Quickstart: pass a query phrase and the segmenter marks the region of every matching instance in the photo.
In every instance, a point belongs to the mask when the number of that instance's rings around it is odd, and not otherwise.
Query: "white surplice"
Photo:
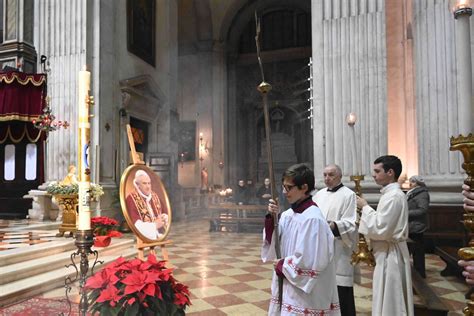
[[[401,190],[398,183],[391,183],[381,190],[382,195],[376,211],[368,205],[363,207],[360,221],[359,232],[365,235],[370,239],[376,261],[376,265],[373,276],[373,290],[372,315],[414,315],[411,269],[408,250],[406,242],[408,235],[408,207],[405,195]]]
[[[318,191],[313,198],[315,202],[321,210],[323,216],[328,221],[334,222],[339,230],[340,236],[335,238],[334,250],[335,252],[336,274],[337,286],[353,287],[354,266],[350,263],[352,253],[355,249],[358,239],[357,229],[355,224],[356,220],[356,196],[354,192],[345,186],[343,186],[336,191],[332,192],[325,188]]]
[[[311,206],[301,213],[295,213],[291,208],[282,213],[279,226],[281,252],[284,262],[282,270],[284,275],[282,306],[280,312],[278,297],[278,277],[274,271],[271,287],[272,295],[268,315],[340,315],[340,311],[335,276],[335,266],[333,260],[334,253],[333,244],[333,235],[325,219],[322,215],[320,209],[315,206]],[[265,240],[265,230],[263,234],[262,257],[263,262],[271,262],[276,259],[274,243],[277,235],[273,232],[271,245]]]

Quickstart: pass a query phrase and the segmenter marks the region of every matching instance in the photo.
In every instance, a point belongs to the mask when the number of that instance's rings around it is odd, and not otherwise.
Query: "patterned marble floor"
[[[187,311],[187,315],[265,315],[270,297],[270,283],[272,272],[272,264],[262,264],[260,257],[261,234],[251,233],[209,232],[209,223],[204,221],[174,222],[170,238],[174,242],[169,249],[171,264],[176,268],[175,273],[176,278],[190,287],[192,295],[192,305]],[[465,305],[464,294],[467,290],[467,286],[454,277],[443,277],[438,273],[446,266],[439,258],[433,255],[427,255],[427,280],[436,292],[447,305],[451,307],[450,315],[462,315],[461,310]],[[58,309],[64,308],[59,303],[64,297],[64,290],[61,288],[34,298],[0,310],[0,315],[39,315],[38,310],[33,314],[28,311],[32,304],[43,302],[51,308],[51,302],[58,303]],[[370,315],[371,297],[371,285],[372,271],[362,265],[361,274],[361,284],[355,286],[356,303],[358,315]]]

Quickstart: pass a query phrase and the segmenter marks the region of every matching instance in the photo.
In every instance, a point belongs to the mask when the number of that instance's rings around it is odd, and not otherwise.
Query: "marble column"
[[[413,2],[413,24],[415,43],[414,55],[415,73],[415,90],[418,121],[419,165],[419,173],[424,176],[428,185],[437,190],[458,190],[462,181],[460,154],[456,152],[449,152],[449,138],[459,133],[459,106],[457,98],[455,39],[454,19],[445,2],[441,1],[422,0]],[[460,197],[456,198],[460,201]]]
[[[344,120],[349,112],[355,112],[359,119],[356,128],[356,136],[360,141],[358,152],[361,158],[363,173],[368,175],[371,171],[371,162],[377,157],[387,152],[387,110],[385,24],[385,2],[381,0],[312,0],[313,70],[314,85],[313,102],[313,112],[314,166],[318,184],[322,182],[322,168],[329,163],[335,163],[341,166],[345,176],[352,174],[352,157],[350,150],[349,128]]]
[[[50,133],[47,143],[46,159],[47,171],[45,175],[45,180],[57,180],[63,178],[67,173],[67,167],[71,164],[76,164],[77,154],[77,75],[80,69],[86,64],[87,2],[79,0],[62,1],[45,0],[34,2],[36,15],[34,22],[35,36],[34,40],[38,55],[47,55],[51,65],[51,70],[48,76],[48,93],[51,97],[51,106],[54,114],[58,120],[67,120],[70,124],[70,128],[60,130]]]

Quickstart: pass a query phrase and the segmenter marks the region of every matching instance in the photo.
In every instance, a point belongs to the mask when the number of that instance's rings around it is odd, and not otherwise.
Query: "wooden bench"
[[[211,210],[210,225],[210,231],[222,231],[223,227],[227,231],[232,231],[241,232],[251,230],[259,230],[263,229],[264,221],[264,216],[267,210],[267,206],[263,205],[239,205],[227,203],[223,204],[211,204],[207,207]]]
[[[414,291],[421,299],[421,304],[415,303],[414,306],[414,311],[415,315],[420,316],[444,316],[448,315],[449,308],[437,295],[434,291],[429,285],[426,280],[422,278],[418,272],[412,267],[412,283]]]
[[[439,273],[443,276],[456,276],[462,279],[464,279],[462,275],[462,268],[458,266],[458,262],[460,259],[457,253],[458,247],[440,246],[435,248],[435,254],[439,256],[446,264],[446,268]]]

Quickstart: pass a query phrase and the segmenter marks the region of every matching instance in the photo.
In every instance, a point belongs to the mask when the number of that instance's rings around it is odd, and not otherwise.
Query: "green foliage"
[[[47,186],[46,190],[49,194],[54,195],[60,194],[69,195],[74,194],[78,194],[79,188],[78,184],[63,185],[63,184],[56,182],[52,182]],[[90,183],[90,196],[92,201],[98,201],[99,199],[104,193],[102,186],[94,183]]]

